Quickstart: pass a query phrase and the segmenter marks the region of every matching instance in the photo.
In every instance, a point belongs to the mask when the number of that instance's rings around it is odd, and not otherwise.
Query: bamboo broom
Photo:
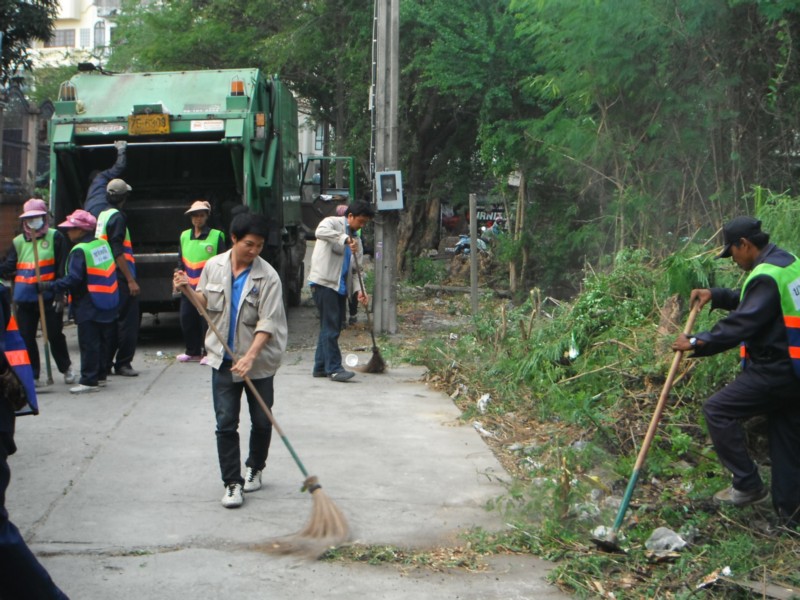
[[[350,536],[348,523],[340,509],[323,491],[316,476],[310,476],[273,414],[257,390],[251,379],[245,375],[243,379],[267,416],[305,478],[301,489],[310,493],[313,501],[312,512],[310,517],[303,529],[295,534],[272,540],[260,548],[270,552],[285,554],[300,554],[312,558],[318,558],[328,550],[346,542]],[[205,308],[186,283],[178,287],[203,317],[230,356],[235,357],[224,337],[211,320]]]

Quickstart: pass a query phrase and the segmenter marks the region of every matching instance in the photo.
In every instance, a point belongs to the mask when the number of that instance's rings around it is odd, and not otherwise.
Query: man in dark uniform
[[[800,262],[797,257],[769,242],[769,234],[761,230],[761,222],[751,217],[737,217],[723,227],[724,248],[718,258],[731,257],[740,268],[750,273],[740,291],[718,288],[692,290],[691,302],[731,311],[709,331],[679,336],[672,345],[674,351],[694,351],[694,357],[710,356],[743,344],[742,351],[745,368],[732,382],[709,398],[703,408],[710,436],[720,461],[732,474],[732,486],[715,494],[717,503],[744,506],[765,501],[768,495],[756,465],[747,451],[742,420],[763,414],[768,418],[772,501],[781,523],[789,527],[800,526]]]
[[[139,298],[140,288],[136,279],[136,270],[126,215],[121,211],[132,187],[118,177],[126,165],[126,142],[116,142],[118,158],[114,166],[98,174],[90,186],[85,208],[97,221],[96,238],[105,240],[111,246],[118,272],[119,294],[119,310],[117,324],[111,344],[109,363],[117,375],[131,377],[138,376],[138,372],[132,368],[132,363],[137,344],[139,329]]]
[[[12,391],[8,386],[19,386],[19,381],[9,381],[8,375],[11,368],[5,354],[5,339],[6,328],[10,318],[10,308],[5,287],[0,284],[0,382],[0,462],[0,597],[4,600],[58,600],[67,598],[54,583],[49,575],[30,550],[16,526],[10,521],[5,505],[5,493],[10,481],[10,471],[7,458],[17,450],[14,441],[15,419],[15,409],[8,398]]]

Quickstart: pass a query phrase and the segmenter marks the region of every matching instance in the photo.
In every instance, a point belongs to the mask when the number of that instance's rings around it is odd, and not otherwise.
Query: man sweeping
[[[327,377],[334,381],[343,382],[352,378],[355,373],[344,369],[338,341],[343,325],[347,299],[354,294],[363,305],[367,306],[369,299],[365,291],[361,287],[356,266],[359,257],[363,256],[363,248],[358,233],[374,216],[374,210],[367,202],[356,202],[347,209],[344,216],[327,217],[320,222],[315,233],[316,241],[312,256],[311,269],[308,279],[320,319],[320,328],[312,373],[313,377]]]
[[[186,272],[179,270],[174,273],[173,285],[194,299],[207,312],[213,326],[206,335],[205,344],[208,361],[212,368],[212,391],[216,421],[217,448],[222,480],[225,487],[222,505],[227,508],[241,507],[244,501],[243,493],[260,489],[272,435],[272,423],[243,379],[247,375],[270,410],[274,401],[273,380],[285,350],[288,334],[281,282],[276,271],[259,255],[268,234],[268,223],[262,216],[249,213],[236,215],[231,225],[232,248],[226,252],[212,257],[206,262],[195,290],[191,289]],[[242,478],[238,424],[243,389],[246,393],[251,422],[248,457],[245,462],[246,472]],[[235,355],[229,355],[213,329],[227,336],[227,345]]]
[[[712,307],[731,311],[709,331],[679,336],[672,345],[674,351],[694,350],[694,357],[710,356],[741,345],[744,369],[734,380],[707,400],[703,409],[711,439],[721,463],[732,473],[732,485],[713,496],[718,503],[741,507],[766,501],[768,493],[755,463],[748,453],[742,421],[753,416],[764,415],[768,418],[772,500],[781,525],[794,528],[800,525],[800,332],[800,259],[769,242],[770,235],[762,230],[760,221],[746,215],[732,220],[723,226],[724,248],[718,258],[730,257],[744,271],[749,272],[741,291],[720,288],[691,290],[691,303],[699,302],[700,308],[710,301]]]

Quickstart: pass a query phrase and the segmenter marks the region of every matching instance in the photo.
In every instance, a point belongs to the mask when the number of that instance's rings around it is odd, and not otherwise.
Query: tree
[[[58,8],[58,0],[0,0],[0,36],[1,48],[0,85],[5,86],[22,71],[31,69],[31,59],[28,52],[32,39],[47,40],[51,37]]]

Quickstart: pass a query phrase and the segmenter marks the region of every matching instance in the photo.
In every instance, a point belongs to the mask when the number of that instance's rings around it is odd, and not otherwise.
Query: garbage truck
[[[192,225],[184,213],[195,199],[209,200],[212,208],[209,225],[227,232],[239,205],[268,218],[269,230],[262,255],[280,273],[287,305],[299,305],[304,276],[305,239],[301,215],[297,104],[290,90],[276,77],[267,77],[255,68],[174,72],[110,73],[88,69],[61,84],[50,126],[50,204],[57,223],[74,210],[83,207],[92,175],[113,165],[117,157],[114,141],[127,141],[127,165],[122,177],[133,189],[123,209],[127,216],[140,290],[141,311],[154,313],[177,310],[178,303],[171,286],[172,271],[178,266],[179,234]]]

